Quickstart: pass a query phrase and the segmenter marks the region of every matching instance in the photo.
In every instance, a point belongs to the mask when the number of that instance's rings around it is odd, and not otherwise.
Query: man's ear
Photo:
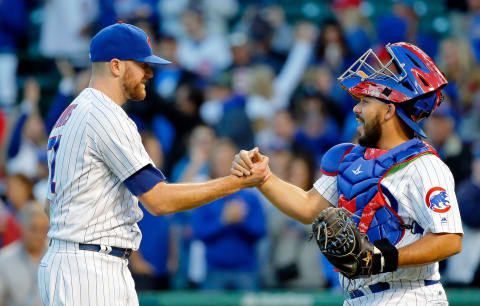
[[[386,121],[390,119],[394,116],[395,112],[395,105],[392,103],[388,104],[386,104],[387,108],[387,110],[384,116],[384,120],[386,120]]]
[[[110,73],[111,72],[113,76],[117,77],[121,76],[123,68],[122,70],[122,67],[123,63],[119,60],[115,58],[109,62]]]

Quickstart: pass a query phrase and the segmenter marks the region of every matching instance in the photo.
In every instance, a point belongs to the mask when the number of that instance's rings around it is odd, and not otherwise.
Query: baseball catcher
[[[408,305],[415,304],[430,305],[434,304],[449,305],[440,281],[439,262],[461,251],[463,230],[455,192],[454,180],[451,172],[431,146],[422,139],[427,137],[419,123],[435,111],[442,101],[442,90],[448,83],[445,77],[427,54],[414,45],[402,42],[385,45],[385,53],[377,55],[371,48],[338,78],[341,86],[358,101],[352,110],[358,122],[358,143],[341,143],[331,148],[322,156],[321,165],[322,176],[315,182],[311,190],[306,191],[284,181],[272,173],[258,188],[267,199],[285,214],[306,224],[313,224],[313,235],[323,255],[341,272],[339,279],[345,294],[345,305]],[[236,175],[249,174],[253,166],[254,150],[242,151],[235,157],[231,172]]]

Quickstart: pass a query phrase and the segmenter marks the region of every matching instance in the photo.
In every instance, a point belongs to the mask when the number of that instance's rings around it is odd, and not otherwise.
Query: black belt
[[[387,290],[391,288],[390,283],[386,282],[381,282],[368,286],[372,293],[376,293],[381,292]],[[348,292],[349,295],[351,299],[357,298],[365,295],[366,294],[362,291],[357,289],[358,290],[353,290]],[[439,283],[439,281],[429,280],[424,280],[424,285],[427,286]]]
[[[124,259],[129,259],[133,251],[132,249],[113,247],[107,247],[103,251],[101,245],[89,244],[84,244],[80,243],[79,245],[79,249],[82,250],[92,251],[99,252],[118,257]]]

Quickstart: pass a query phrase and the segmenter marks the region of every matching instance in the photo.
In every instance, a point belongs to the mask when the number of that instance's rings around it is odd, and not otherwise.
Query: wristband
[[[397,270],[398,266],[398,250],[395,246],[391,244],[389,240],[385,238],[382,239],[378,240],[377,239],[374,243],[375,248],[373,256],[373,261],[372,272],[375,274],[387,272],[392,272]],[[380,252],[375,252],[378,250]]]

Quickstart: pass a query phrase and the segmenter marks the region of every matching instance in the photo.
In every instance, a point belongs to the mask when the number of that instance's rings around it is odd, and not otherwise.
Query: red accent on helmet
[[[382,99],[387,100],[394,102],[403,102],[410,99],[409,97],[399,91],[393,90],[384,85],[378,84],[368,81],[364,81],[349,89],[347,89],[352,95],[358,98],[358,96],[368,96]],[[388,96],[384,94],[385,89],[391,93]]]
[[[426,73],[417,68],[412,68],[411,71],[416,77],[420,85],[426,92],[430,92],[437,89],[442,87],[448,83],[448,81],[429,56],[416,46],[409,43],[401,42],[392,44],[392,46],[400,46],[405,48],[409,50],[419,57],[422,61],[428,68],[432,72]],[[421,76],[431,86],[426,86],[420,78]]]

